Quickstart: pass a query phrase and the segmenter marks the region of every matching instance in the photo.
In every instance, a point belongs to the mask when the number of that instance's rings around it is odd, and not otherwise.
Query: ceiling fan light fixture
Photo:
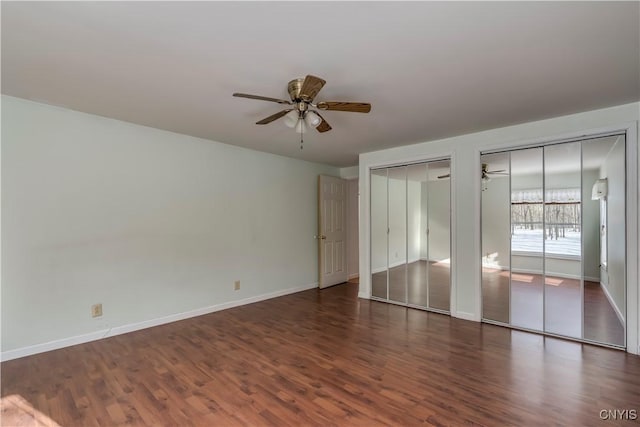
[[[307,129],[307,127],[304,120],[300,118],[295,126],[295,129],[297,133],[305,133]]]
[[[299,111],[294,109],[287,113],[284,117],[284,122],[286,126],[290,128],[294,128],[298,122],[299,118]]]
[[[307,112],[304,119],[306,123],[306,125],[312,128],[317,128],[315,127],[319,126],[322,121],[322,120],[319,115],[312,111],[307,111]]]

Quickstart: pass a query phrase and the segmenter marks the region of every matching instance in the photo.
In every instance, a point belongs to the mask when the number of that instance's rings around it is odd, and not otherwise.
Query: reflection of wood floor
[[[396,302],[408,303],[414,305],[448,311],[450,310],[450,265],[442,262],[430,262],[427,270],[427,261],[421,260],[405,265],[389,268],[389,300]],[[386,272],[372,274],[372,295],[380,298],[387,299],[387,290],[386,286],[387,278]],[[408,277],[408,288],[405,288],[405,282]],[[427,273],[429,286],[427,292]]]
[[[578,338],[582,338],[581,329],[581,311],[580,280],[554,277],[546,277],[546,306],[543,308],[543,298],[542,275],[513,273],[511,293],[511,325],[537,330],[543,330],[543,315],[546,316],[546,328],[547,332]],[[593,341],[618,345],[624,345],[624,329],[598,282],[584,281],[584,338]],[[493,269],[483,268],[483,318],[505,323],[509,323],[509,272]]]

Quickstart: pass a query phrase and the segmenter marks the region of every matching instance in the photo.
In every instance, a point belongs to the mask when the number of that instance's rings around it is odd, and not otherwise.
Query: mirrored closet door
[[[424,309],[447,312],[450,308],[450,160],[430,162],[377,169],[371,171],[371,278],[373,299]]]
[[[623,134],[599,138],[481,155],[482,167],[482,315],[483,321],[508,325],[513,327],[617,347],[625,347],[625,311],[626,305],[625,260],[626,213],[625,139]]]

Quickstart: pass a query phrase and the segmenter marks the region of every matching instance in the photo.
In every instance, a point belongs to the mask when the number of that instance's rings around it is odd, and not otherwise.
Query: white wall
[[[452,157],[452,298],[451,314],[456,317],[479,321],[481,313],[480,278],[480,151],[505,149],[561,140],[599,133],[622,130],[628,132],[628,168],[627,196],[631,202],[627,206],[628,222],[627,226],[628,284],[629,311],[628,316],[628,351],[638,353],[638,330],[640,326],[637,313],[638,301],[637,279],[638,275],[638,176],[637,169],[638,161],[637,138],[640,103],[633,103],[625,105],[544,120],[450,138],[368,153],[360,154],[360,192],[361,196],[360,229],[360,297],[369,298],[371,289],[369,248],[369,168],[448,157]]]
[[[317,174],[338,175],[336,168],[286,158],[5,96],[2,100],[2,352],[5,359],[91,339],[192,314],[206,312],[229,303],[267,297],[313,286],[317,279],[317,242],[313,239],[317,229]],[[105,315],[92,320],[90,306],[102,302]],[[233,291],[233,280],[241,280],[241,290]]]

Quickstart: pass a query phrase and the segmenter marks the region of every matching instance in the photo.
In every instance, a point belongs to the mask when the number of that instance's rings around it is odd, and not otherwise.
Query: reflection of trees
[[[518,229],[524,229],[529,230],[542,229],[543,224],[542,217],[544,210],[545,216],[545,239],[551,239],[555,240],[566,236],[566,231],[580,231],[581,211],[579,202],[556,202],[546,203],[544,208],[542,203],[522,202],[513,202],[511,212],[512,234]]]

